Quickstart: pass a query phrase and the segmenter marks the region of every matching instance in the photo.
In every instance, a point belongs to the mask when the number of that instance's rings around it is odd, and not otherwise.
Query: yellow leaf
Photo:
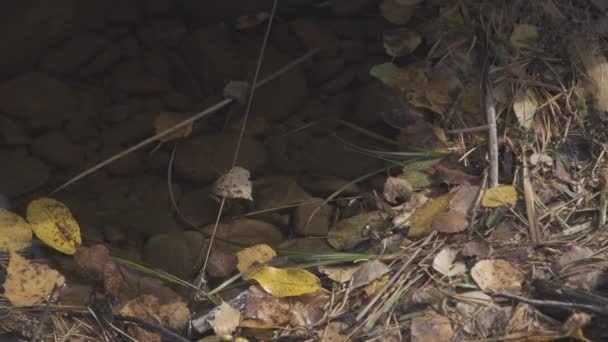
[[[446,195],[439,197],[425,203],[414,211],[411,218],[411,226],[407,237],[418,237],[426,235],[432,231],[432,224],[435,217],[440,214],[448,210],[450,201],[452,197],[452,194],[446,194]]]
[[[49,246],[57,250],[66,254],[73,255],[81,244],[80,228],[78,224],[67,207],[62,203],[50,198],[40,198],[29,203],[27,210],[27,218],[34,233],[39,239]]]
[[[173,112],[162,112],[155,117],[154,124],[155,129],[156,133],[160,133],[174,126],[187,119],[188,117],[182,114]],[[192,122],[184,127],[181,128],[160,138],[160,142],[165,142],[187,137],[191,134],[192,130]]]
[[[44,300],[52,291],[54,286],[60,286],[64,284],[65,280],[61,274],[45,265],[41,264],[32,263],[27,259],[14,252],[10,252],[10,258],[7,270],[7,277],[3,285],[4,289],[4,295],[13,304],[17,306],[24,306],[36,304]]]
[[[281,297],[296,296],[304,294],[312,293],[320,289],[320,279],[313,274],[305,270],[296,268],[288,268],[282,269],[271,267],[263,267],[249,274],[249,278],[256,280],[262,287],[267,292],[275,297]]]
[[[227,303],[223,301],[221,305],[215,315],[214,319],[208,321],[209,325],[213,328],[216,335],[220,336],[225,335],[229,335],[233,333],[239,325],[241,321],[241,315],[240,311],[234,308]]]
[[[515,205],[517,201],[517,193],[516,189],[512,186],[504,185],[493,188],[487,190],[483,197],[482,202],[482,206],[489,208],[494,208],[502,206]]]
[[[32,238],[32,231],[29,224],[20,216],[10,211],[4,209],[0,209],[0,251],[16,251],[30,246]]]
[[[269,246],[265,244],[259,244],[242,250],[237,253],[237,257],[238,263],[237,267],[240,272],[242,272],[246,270],[250,267],[256,264],[260,264],[271,260],[277,256],[276,252]]]

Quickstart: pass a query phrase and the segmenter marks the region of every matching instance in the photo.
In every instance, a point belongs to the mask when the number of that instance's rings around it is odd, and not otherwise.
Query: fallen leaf
[[[169,129],[174,126],[187,119],[188,117],[182,114],[173,112],[161,112],[155,117],[154,122],[154,127],[157,134]],[[187,137],[191,134],[193,125],[191,122],[187,125],[179,129],[160,138],[160,142],[166,142],[183,138]]]
[[[359,265],[353,266],[319,266],[318,268],[319,272],[326,274],[330,279],[339,283],[344,283],[350,281],[353,275],[358,269]]]
[[[20,216],[6,209],[0,209],[0,251],[16,251],[30,246],[32,238],[32,230],[29,224]]]
[[[33,263],[13,251],[10,251],[10,259],[6,270],[7,275],[3,285],[4,289],[3,295],[15,306],[27,306],[42,302],[50,295],[55,286],[60,287],[65,283],[64,277],[58,272],[42,264]]]
[[[461,185],[466,184],[470,184],[478,179],[476,177],[468,174],[458,165],[452,165],[446,162],[444,163],[442,162],[434,167],[435,175],[443,182],[447,184]]]
[[[346,323],[339,321],[333,321],[328,324],[326,329],[320,329],[315,333],[317,333],[317,337],[319,341],[328,342],[344,342],[348,341],[349,335],[346,330],[347,330],[348,326]]]
[[[412,190],[412,188],[408,181],[402,178],[394,177],[388,177],[384,184],[383,196],[389,203],[393,204],[397,204],[409,200]]]
[[[514,112],[516,116],[521,127],[527,130],[531,128],[534,122],[534,116],[536,111],[540,105],[533,90],[531,89],[527,89],[525,90],[520,88],[517,91],[514,98],[513,107]]]
[[[410,342],[427,342],[431,341],[436,342],[449,342],[454,334],[449,318],[429,312],[427,315],[414,318],[411,323],[411,335]]]
[[[277,256],[276,252],[269,246],[265,244],[259,244],[254,246],[246,248],[238,252],[237,253],[237,261],[238,259],[237,269],[242,272],[253,266],[257,264],[261,264],[267,262],[271,260]]]
[[[177,302],[160,305],[158,314],[163,323],[170,328],[176,330],[181,330],[187,325],[190,320],[190,312],[186,303],[179,301]]]
[[[414,51],[419,46],[422,41],[421,36],[417,32],[404,28],[398,28],[385,31],[383,35],[383,43],[386,54],[393,57],[398,57],[407,55]]]
[[[458,254],[458,250],[450,247],[445,247],[437,254],[433,260],[433,269],[446,276],[452,277],[466,273],[466,268],[463,262],[454,262],[456,257]]]
[[[215,315],[214,319],[208,321],[217,336],[230,335],[234,332],[239,325],[241,320],[241,316],[240,311],[235,309],[226,302],[222,302],[220,306],[219,310]]]
[[[538,29],[536,26],[527,24],[514,24],[510,39],[510,43],[515,47],[520,48],[528,46],[530,42],[535,41],[538,37]]]
[[[503,291],[513,293],[517,293],[521,291],[523,281],[525,280],[525,275],[511,263],[508,261],[499,259],[479,260],[471,270],[471,275],[479,287],[484,291],[493,291],[491,292]]]
[[[242,199],[253,200],[252,195],[252,184],[249,178],[250,176],[250,172],[244,168],[236,166],[227,173],[221,176],[214,185],[213,192],[216,195],[222,198],[235,199],[241,198]]]
[[[475,204],[478,195],[481,188],[479,186],[467,185],[461,185],[455,193],[453,197],[450,201],[449,207],[451,211],[459,212],[463,214],[467,217],[469,216],[471,210]]]
[[[373,211],[357,215],[341,220],[328,232],[327,241],[331,246],[339,250],[352,248],[369,238],[369,231],[380,231],[385,229],[388,218],[388,214],[381,211]]]
[[[492,254],[493,250],[490,244],[484,241],[470,241],[465,243],[461,252],[463,256],[470,257],[476,257],[479,259],[487,258]]]
[[[290,323],[294,326],[303,327],[306,329],[311,329],[324,318],[326,312],[324,307],[329,297],[323,293],[320,294],[305,300],[297,300],[291,303],[289,318]]]
[[[482,199],[482,206],[489,208],[494,208],[504,206],[511,206],[516,204],[517,200],[517,193],[516,189],[512,186],[506,185],[495,187],[487,190]]]
[[[352,289],[357,288],[368,284],[384,275],[390,271],[387,265],[382,262],[378,260],[372,260],[362,264],[353,275]]]
[[[492,298],[481,291],[471,291],[457,295],[456,313],[463,325],[463,329],[469,334],[478,333],[485,337],[500,335],[508,324],[511,311],[511,307],[501,307],[493,303]]]
[[[378,291],[384,288],[384,287],[388,282],[390,278],[388,274],[387,274],[383,276],[366,285],[364,289],[365,294],[369,297],[373,297]]]
[[[572,61],[576,61],[579,68],[584,72],[586,77],[582,78],[584,85],[585,95],[594,99],[593,104],[594,109],[601,112],[608,110],[608,61],[605,56],[603,50],[598,41],[598,40],[583,32],[574,34],[570,37],[568,47],[569,52]]]
[[[91,279],[102,280],[104,267],[109,258],[109,250],[105,245],[100,244],[89,247],[83,247],[79,248],[74,256],[74,262],[79,273]]]
[[[425,160],[414,162],[407,163],[402,170],[402,174],[398,177],[407,180],[413,188],[423,188],[433,184],[432,175],[426,171],[441,161],[441,158],[434,158],[436,159]]]
[[[408,22],[415,12],[417,4],[423,0],[412,0],[408,1],[398,0],[383,0],[380,6],[381,13],[384,18],[388,21],[393,24],[399,25],[403,25]]]
[[[290,310],[290,306],[285,299],[276,298],[264,292],[256,286],[251,286],[243,295],[239,295],[234,301],[239,304],[243,302],[242,296],[244,299],[244,307],[241,312],[242,318],[240,326],[244,327],[262,329],[274,328],[283,325],[289,321]]]
[[[591,248],[587,247],[575,246],[571,246],[566,252],[559,257],[558,263],[561,268],[578,260],[586,259],[592,256],[594,252]]]
[[[35,235],[42,241],[49,246],[65,254],[73,255],[81,244],[80,228],[78,224],[67,207],[62,203],[50,198],[40,198],[29,203],[26,216]]]
[[[435,217],[448,209],[450,199],[452,198],[452,194],[447,194],[440,197],[430,200],[415,210],[410,219],[411,221],[411,226],[407,237],[420,237],[426,235],[432,231],[432,223]]]
[[[400,71],[400,68],[396,66],[392,63],[385,63],[373,66],[370,70],[370,75],[376,78],[386,84],[390,85],[398,72]]]
[[[434,218],[432,222],[432,229],[444,233],[456,233],[461,232],[465,230],[469,227],[469,222],[467,218],[463,213],[456,211],[451,210],[447,212],[441,213]]]
[[[268,266],[259,269],[249,274],[249,278],[256,280],[266,292],[276,297],[283,297],[296,296],[314,292],[320,289],[320,280],[313,274],[305,270],[297,268],[286,268],[282,269]]]
[[[553,164],[553,158],[547,154],[535,152],[529,157],[530,163],[530,164],[535,166],[539,164],[543,164],[546,166],[552,166]]]

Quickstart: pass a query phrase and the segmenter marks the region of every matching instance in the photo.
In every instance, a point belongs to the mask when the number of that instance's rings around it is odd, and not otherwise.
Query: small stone
[[[309,81],[313,84],[317,85],[327,81],[341,71],[342,71],[345,65],[345,62],[343,58],[320,58],[308,63],[304,66]]]
[[[124,226],[141,233],[147,237],[153,236],[161,234],[180,232],[183,231],[183,228],[176,219],[171,211],[171,209],[165,206],[158,207],[156,206],[145,206],[147,207],[135,208],[130,208],[128,211],[119,213],[107,222],[109,223]]]
[[[189,31],[183,22],[175,18],[169,17],[165,17],[165,18],[154,20],[141,25],[137,29],[137,37],[148,46],[156,46],[160,44],[167,47],[175,48],[183,41],[184,37]]]
[[[0,142],[8,146],[13,145],[26,145],[31,143],[31,138],[29,137],[21,123],[4,116],[0,116]]]
[[[142,9],[139,1],[108,0],[107,1],[107,18],[111,23],[126,26],[131,26],[136,24],[143,19],[143,14]]]
[[[168,60],[161,55],[150,52],[146,53],[143,61],[144,67],[148,72],[161,79],[170,79],[171,73],[171,66]]]
[[[148,240],[144,248],[143,257],[144,261],[153,267],[161,269],[169,273],[182,279],[188,279],[193,277],[198,270],[195,268],[202,250],[206,247],[204,236],[198,232],[192,231],[174,233],[157,235]]]
[[[343,90],[352,84],[355,80],[356,75],[354,70],[350,69],[346,69],[325,83],[321,86],[321,90],[325,93],[330,94],[334,94]]]
[[[170,110],[181,111],[185,112],[193,110],[195,106],[193,99],[190,97],[181,93],[175,91],[171,91],[164,95],[162,99],[163,103],[166,108]]]
[[[278,245],[283,239],[280,229],[273,225],[259,220],[245,218],[241,218],[218,226],[216,233],[216,237],[224,239],[228,239],[233,242],[249,245],[253,245],[263,243],[272,246]],[[223,250],[230,253],[234,253],[243,248],[216,240],[217,246]],[[202,229],[205,234],[211,234],[214,228],[214,224],[209,224]]]
[[[103,228],[105,240],[113,245],[124,245],[127,241],[127,234],[125,234],[124,230],[119,227],[110,224],[106,224]]]
[[[151,15],[161,15],[171,11],[175,8],[176,4],[174,0],[144,0],[143,5],[146,12]]]
[[[356,14],[365,10],[372,7],[380,1],[376,0],[332,0],[330,1],[332,9],[337,16],[350,16]]]
[[[85,64],[82,68],[80,73],[84,76],[91,76],[106,70],[113,65],[119,62],[122,56],[121,49],[115,44],[111,44],[105,48],[102,52],[98,54],[89,62]]]
[[[237,264],[237,260],[236,255],[232,253],[228,253],[219,248],[214,248],[211,252],[207,265],[207,272],[210,277],[219,278],[224,278],[229,276],[236,268]]]
[[[126,176],[133,175],[143,168],[143,164],[147,151],[139,149],[141,150],[134,151],[120,158],[107,166],[107,170],[110,175],[117,176]],[[122,152],[125,149],[117,146],[105,146],[102,152],[102,156],[104,160]]]
[[[329,228],[332,222],[334,207],[327,204],[323,205],[323,199],[319,198],[312,198],[308,201],[313,203],[302,205],[297,207],[294,213],[294,228],[298,235],[307,237],[310,236],[327,236]]]
[[[250,116],[247,120],[245,131],[242,133],[246,136],[257,137],[261,137],[270,132],[271,128],[267,120],[261,117]],[[227,128],[227,132],[238,134],[241,131],[243,122],[242,123],[243,117],[235,119],[230,122]]]
[[[185,219],[194,226],[200,226],[212,223],[216,220],[219,209],[219,203],[211,197],[211,188],[204,188],[186,192],[180,200],[178,206]]]
[[[295,180],[289,177],[276,176],[274,177],[270,177],[258,179],[253,182],[253,196],[255,205],[257,210],[262,210],[266,209],[283,207],[305,202],[310,200],[311,196],[304,190],[299,185]]]
[[[0,188],[3,194],[10,198],[25,194],[38,188],[45,184],[50,177],[50,170],[48,166],[39,160],[28,156],[24,151],[18,150],[0,150],[0,163],[3,165],[0,168]]]
[[[167,81],[154,76],[144,75],[131,75],[126,77],[121,77],[116,83],[117,88],[130,94],[141,95],[150,95],[167,92],[171,89],[171,85]]]
[[[302,43],[310,50],[317,49],[319,50],[318,54],[321,56],[330,57],[335,57],[339,47],[339,40],[333,31],[328,27],[323,25],[314,19],[300,18],[291,23],[292,28]]]
[[[42,70],[52,73],[63,74],[76,72],[81,65],[105,48],[109,43],[108,39],[102,36],[93,34],[81,34],[72,38],[56,49],[51,51],[43,57],[40,63]]]
[[[105,129],[102,138],[104,144],[109,145],[126,145],[131,144],[143,138],[146,138],[154,134],[153,117],[144,113],[144,114],[135,115],[122,122]]]
[[[101,115],[102,120],[108,123],[119,123],[126,120],[131,116],[142,112],[143,102],[137,99],[132,99],[126,103],[118,104],[113,105],[107,108]]]
[[[84,149],[76,147],[62,131],[51,131],[36,138],[33,143],[32,148],[33,153],[53,165],[64,168],[72,168],[80,166],[83,162],[84,158]]]

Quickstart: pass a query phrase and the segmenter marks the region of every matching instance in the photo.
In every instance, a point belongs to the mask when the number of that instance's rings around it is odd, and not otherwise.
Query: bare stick
[[[549,300],[539,300],[531,299],[524,297],[507,293],[499,292],[489,293],[493,297],[501,297],[513,300],[531,305],[538,307],[546,307],[561,308],[581,311],[594,313],[603,316],[608,316],[608,309],[604,307],[585,304],[581,304],[557,301]]]
[[[538,226],[538,221],[535,208],[535,200],[536,196],[530,179],[530,174],[529,169],[527,163],[525,154],[522,147],[523,173],[523,185],[525,202],[530,236],[532,242],[540,242],[541,235]]]
[[[485,112],[488,129],[488,149],[489,163],[488,186],[491,188],[498,186],[498,144],[496,122],[496,112],[492,90],[492,85],[489,76],[489,69],[490,65],[489,56],[489,48],[487,45],[487,33],[484,32],[485,40],[486,44],[485,49],[486,50],[481,77],[481,100],[482,112]]]

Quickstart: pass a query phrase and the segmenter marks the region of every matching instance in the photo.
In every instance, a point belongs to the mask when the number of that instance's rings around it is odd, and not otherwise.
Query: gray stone
[[[133,208],[121,213],[108,223],[113,223],[118,224],[139,232],[147,236],[176,232],[181,232],[183,229],[172,213],[170,208],[164,206],[160,207],[148,206],[147,207]]]
[[[67,73],[73,73],[77,71],[79,67],[98,53],[109,43],[108,39],[99,35],[85,33],[77,35],[67,41],[59,47],[51,51],[44,56],[40,63],[42,70],[52,73],[56,73],[60,74]]]
[[[51,164],[63,168],[72,168],[80,166],[83,162],[84,158],[84,149],[75,146],[63,132],[64,131],[50,131],[36,138],[32,145],[32,150],[37,156]]]
[[[201,251],[205,248],[206,242],[202,234],[193,231],[182,232],[158,235],[153,237],[146,242],[143,254],[143,260],[152,267],[158,268],[182,279],[188,279],[194,276],[198,270],[196,268]]]
[[[140,115],[135,115],[120,123],[109,127],[104,130],[102,139],[105,145],[126,145],[131,144],[142,138],[146,138],[154,134],[153,117],[147,114],[138,114]]]
[[[320,198],[311,198],[310,201],[315,201],[312,203],[298,206],[294,213],[294,228],[297,234],[304,237],[313,236],[327,236],[333,217],[334,207],[328,204],[322,205],[324,199]]]
[[[10,145],[23,145],[30,144],[32,140],[26,132],[23,126],[20,122],[16,121],[4,116],[0,116],[0,140],[3,144]]]
[[[38,188],[45,184],[50,177],[50,168],[40,160],[28,156],[25,152],[20,150],[14,151],[0,150],[0,161],[2,165],[0,168],[0,192],[10,198],[25,194]]]
[[[200,226],[212,223],[216,220],[219,210],[219,203],[211,197],[211,188],[204,188],[202,189],[192,190],[184,193],[178,204],[180,211],[183,215],[185,220],[190,224],[196,226]]]

